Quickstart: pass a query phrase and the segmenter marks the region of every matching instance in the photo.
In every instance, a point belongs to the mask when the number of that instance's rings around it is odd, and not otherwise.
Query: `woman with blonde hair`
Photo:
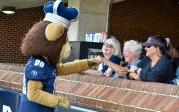
[[[119,65],[121,60],[120,55],[121,57],[121,52],[120,48],[121,49],[119,41],[114,37],[112,35],[111,37],[107,39],[104,43],[102,48],[103,56],[106,59],[118,65]],[[117,76],[116,73],[109,67],[104,63],[102,62],[99,64],[98,71],[101,71],[102,74],[109,77],[113,77],[118,78],[118,74]]]

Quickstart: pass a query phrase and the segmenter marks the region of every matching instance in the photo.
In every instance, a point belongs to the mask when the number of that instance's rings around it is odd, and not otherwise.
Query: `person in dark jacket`
[[[179,85],[179,47],[175,47],[177,48],[172,48],[171,51],[171,59],[175,73],[176,77],[171,81],[171,84],[175,84]]]
[[[129,70],[131,73],[130,72],[130,77],[134,79],[139,80],[153,82],[170,83],[171,79],[173,79],[175,76],[171,61],[167,58],[166,53],[167,47],[165,43],[163,41],[164,37],[158,36],[152,36],[148,38],[148,39],[143,45],[145,48],[146,52],[146,56],[150,58],[150,60],[146,66],[142,68],[134,67]]]

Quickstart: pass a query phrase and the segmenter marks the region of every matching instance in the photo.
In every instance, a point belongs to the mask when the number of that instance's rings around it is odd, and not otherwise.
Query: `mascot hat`
[[[78,18],[78,10],[75,8],[69,7],[65,7],[62,1],[60,0],[58,0],[54,2],[48,2],[48,3],[44,5],[44,10],[46,14],[44,20],[37,23],[27,32],[26,36],[23,41],[22,45],[21,50],[24,55],[29,56],[35,55],[44,56],[48,57],[48,60],[53,64],[57,64],[60,58],[60,54],[63,46],[66,42],[67,40],[67,32],[71,22],[77,20]]]
[[[46,14],[44,20],[45,20],[55,23],[59,23],[63,25],[64,27],[68,29],[70,25],[70,24],[72,21],[76,21],[78,17],[78,10],[76,8],[70,7],[65,7],[63,2],[60,0],[58,0],[54,2],[52,1],[49,2],[44,5],[44,11]]]

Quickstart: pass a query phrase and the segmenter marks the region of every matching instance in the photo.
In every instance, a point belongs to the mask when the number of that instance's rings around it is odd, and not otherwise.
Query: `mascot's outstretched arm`
[[[87,70],[88,69],[95,65],[96,65],[98,60],[96,59],[86,59],[82,60],[78,60],[71,62],[70,62],[63,64],[58,64],[57,67],[57,75],[61,75],[59,76],[63,75],[67,75],[72,73],[76,73]]]
[[[65,64],[61,63],[57,64],[57,75],[61,76],[64,75],[68,75],[74,73],[76,73],[84,71],[93,67],[93,66],[98,64],[100,60],[100,57],[95,57],[97,58],[90,59],[76,60],[72,62],[64,63]],[[60,54],[59,62],[61,62],[62,59],[65,59],[70,55],[71,51],[71,46],[69,42],[67,41],[63,46],[61,51]]]
[[[51,107],[55,107],[62,106],[66,108],[69,108],[71,104],[69,100],[67,98],[60,96],[56,96],[47,92],[46,92],[42,90],[43,86],[41,82],[39,81],[32,81],[32,80],[28,82],[28,86],[27,89],[28,87],[27,92],[28,90],[27,96],[29,100],[45,106]]]

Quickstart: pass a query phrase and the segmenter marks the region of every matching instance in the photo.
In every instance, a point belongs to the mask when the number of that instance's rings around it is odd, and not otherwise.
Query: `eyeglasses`
[[[148,46],[144,46],[147,48],[150,48],[151,46],[152,45]]]
[[[107,48],[113,48],[113,45],[105,43],[102,45],[105,46]]]

